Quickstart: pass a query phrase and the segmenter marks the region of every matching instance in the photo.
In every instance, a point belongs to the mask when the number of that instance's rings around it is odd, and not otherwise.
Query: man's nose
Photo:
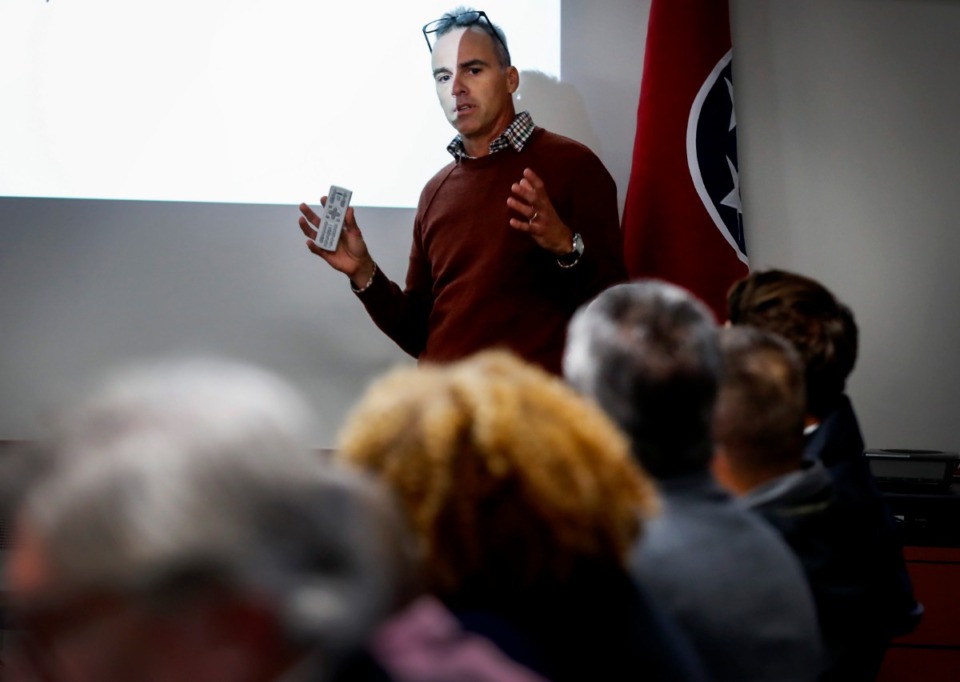
[[[455,95],[464,94],[466,91],[466,86],[464,81],[459,75],[455,75],[453,79],[452,84],[452,93]]]

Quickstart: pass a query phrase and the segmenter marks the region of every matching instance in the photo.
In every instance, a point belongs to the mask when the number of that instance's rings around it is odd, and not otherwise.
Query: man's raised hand
[[[513,195],[507,199],[507,205],[522,217],[510,219],[510,227],[529,234],[539,246],[559,256],[565,255],[571,251],[573,232],[558,216],[547,193],[544,183],[531,169],[526,168],[521,180],[513,184],[511,188]]]

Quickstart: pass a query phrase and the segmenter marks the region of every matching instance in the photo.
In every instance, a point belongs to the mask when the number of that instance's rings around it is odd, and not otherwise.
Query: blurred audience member
[[[490,351],[451,365],[400,369],[375,383],[355,408],[340,437],[340,452],[346,460],[380,476],[396,491],[419,537],[428,586],[457,616],[467,629],[488,636],[513,658],[553,680],[672,680],[703,679],[694,655],[668,621],[653,608],[625,571],[625,556],[656,504],[651,482],[631,460],[625,440],[603,414],[558,380],[506,353]]]
[[[634,455],[657,480],[663,500],[663,514],[649,523],[645,538],[632,549],[631,566],[636,576],[675,617],[690,636],[710,674],[723,681],[814,680],[819,669],[821,652],[814,605],[799,563],[775,532],[718,486],[710,473],[712,450],[710,433],[721,363],[716,327],[708,308],[686,291],[667,283],[646,280],[611,287],[579,311],[570,324],[563,370],[569,382],[601,405],[631,438]]]
[[[889,615],[884,613],[890,590],[889,576],[874,570],[874,563],[883,559],[872,554],[876,548],[862,539],[850,507],[836,502],[830,475],[821,461],[804,459],[803,427],[805,411],[803,365],[795,349],[780,336],[752,327],[735,327],[721,331],[721,345],[724,356],[723,379],[714,418],[715,455],[713,468],[718,480],[774,526],[800,558],[815,598],[826,658],[820,680],[862,682],[875,679],[890,638]]]
[[[304,435],[311,416],[304,401],[279,379],[253,367],[197,360],[124,372],[65,416],[48,448],[50,466],[31,483],[21,501],[7,576],[22,654],[16,679],[111,682],[322,680],[387,680],[364,649],[376,626],[402,602],[409,579],[404,527],[388,493],[375,482],[324,460],[306,448]]]
[[[4,448],[0,460],[0,680],[8,680],[12,674],[9,668],[11,647],[10,638],[11,633],[8,610],[8,601],[5,597],[5,566],[8,555],[7,550],[13,535],[14,518],[19,502],[25,491],[46,471],[48,458],[27,443],[19,443],[14,446]]]
[[[775,332],[790,342],[798,351],[804,366],[806,393],[806,433],[805,455],[808,459],[821,461],[829,470],[838,500],[851,508],[851,513],[859,520],[858,533],[875,558],[873,571],[886,577],[889,587],[885,592],[883,622],[893,634],[904,634],[916,628],[922,614],[922,606],[916,602],[895,531],[893,517],[874,480],[863,452],[865,445],[851,402],[845,392],[847,378],[854,368],[858,351],[858,330],[852,311],[819,282],[801,275],[781,270],[756,271],[733,285],[728,295],[728,318],[733,325],[747,325]]]

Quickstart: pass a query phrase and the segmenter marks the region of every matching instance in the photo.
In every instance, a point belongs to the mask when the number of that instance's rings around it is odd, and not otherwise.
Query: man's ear
[[[730,462],[725,450],[722,446],[714,445],[714,453],[711,462],[711,470],[716,481],[724,488],[735,495],[738,491],[738,487],[736,484],[736,479],[731,469]]]
[[[510,66],[508,69],[507,76],[508,90],[510,94],[514,94],[517,90],[519,88],[520,80],[519,72],[515,66]]]

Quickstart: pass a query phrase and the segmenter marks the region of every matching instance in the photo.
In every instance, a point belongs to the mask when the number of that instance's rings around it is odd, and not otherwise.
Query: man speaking
[[[625,279],[615,183],[599,159],[585,146],[536,126],[528,112],[515,112],[513,96],[519,85],[519,72],[512,64],[504,33],[483,12],[459,8],[424,26],[423,31],[432,52],[432,71],[438,98],[446,116],[458,134],[447,148],[454,160],[427,182],[419,198],[405,287],[394,283],[376,266],[350,207],[336,251],[326,251],[313,242],[321,218],[304,203],[298,223],[312,252],[349,277],[353,289],[378,327],[404,350],[421,361],[448,362],[490,347],[504,347],[559,375],[567,323],[577,307],[610,285]]]

